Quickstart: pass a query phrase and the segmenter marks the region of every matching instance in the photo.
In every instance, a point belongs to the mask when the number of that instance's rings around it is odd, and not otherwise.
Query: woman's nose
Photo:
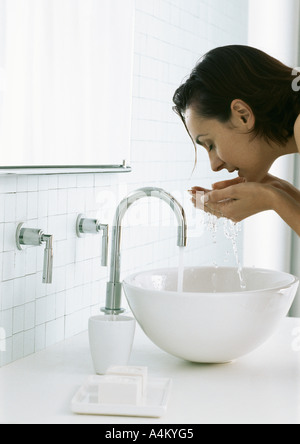
[[[211,169],[215,172],[221,171],[221,170],[225,168],[225,163],[215,154],[211,154],[210,157]]]

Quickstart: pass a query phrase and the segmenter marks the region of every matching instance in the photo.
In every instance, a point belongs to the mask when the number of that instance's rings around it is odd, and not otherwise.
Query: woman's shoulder
[[[294,127],[294,135],[298,149],[299,153],[300,151],[300,113],[296,120]]]

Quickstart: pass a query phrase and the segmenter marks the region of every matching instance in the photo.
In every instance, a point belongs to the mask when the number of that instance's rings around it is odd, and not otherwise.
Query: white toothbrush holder
[[[113,365],[127,366],[130,358],[134,338],[136,322],[133,317],[118,315],[98,315],[90,318],[88,327],[89,331],[89,339],[90,349],[95,371],[98,374],[104,374],[108,368]]]

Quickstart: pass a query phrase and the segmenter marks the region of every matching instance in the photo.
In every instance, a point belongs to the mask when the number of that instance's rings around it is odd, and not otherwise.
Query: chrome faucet
[[[112,230],[111,255],[110,274],[110,280],[107,284],[106,301],[106,306],[100,310],[106,314],[114,315],[123,313],[125,310],[121,308],[122,283],[120,281],[120,267],[121,253],[120,249],[121,245],[121,225],[124,215],[131,205],[142,198],[149,197],[156,197],[166,202],[175,213],[178,223],[178,228],[177,245],[180,247],[185,247],[187,243],[187,226],[185,213],[183,208],[177,200],[173,196],[162,189],[154,187],[148,187],[146,188],[142,188],[133,192],[120,203],[115,214]]]

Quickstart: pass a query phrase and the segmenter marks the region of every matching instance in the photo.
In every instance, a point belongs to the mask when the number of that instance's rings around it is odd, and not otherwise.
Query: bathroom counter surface
[[[160,418],[145,418],[102,416],[85,416],[73,414],[70,409],[71,400],[79,388],[93,372],[88,343],[88,333],[83,333],[0,369],[0,423],[59,424],[225,424],[300,424],[300,319],[287,318],[273,337],[256,351],[233,363],[220,365],[204,365],[188,363],[165,353],[151,343],[138,326],[133,351],[129,365],[147,366],[150,377],[171,378],[173,382],[167,412]]]

